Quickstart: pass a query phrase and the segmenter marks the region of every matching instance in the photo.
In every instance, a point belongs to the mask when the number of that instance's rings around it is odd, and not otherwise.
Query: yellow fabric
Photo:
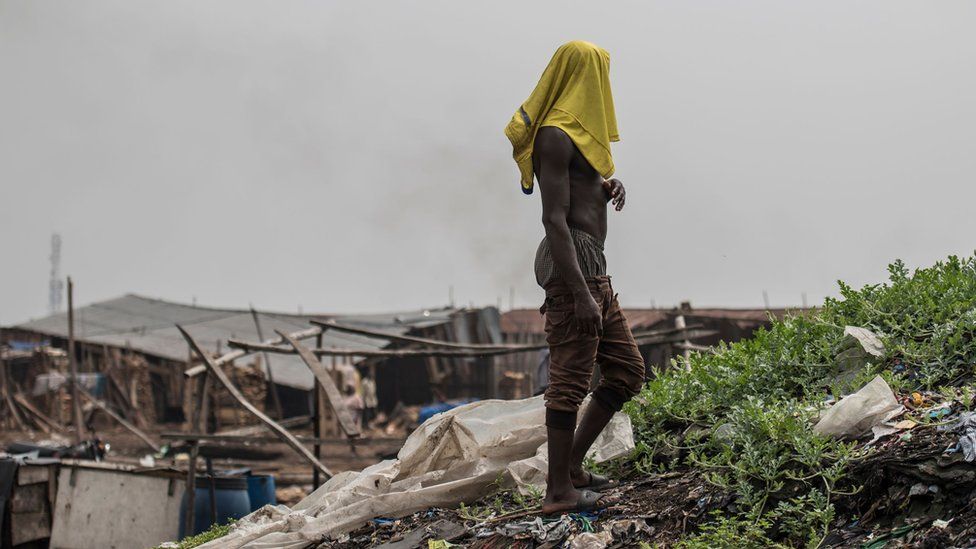
[[[539,128],[552,125],[563,130],[572,140],[591,166],[607,179],[615,171],[609,143],[619,140],[615,114],[609,79],[609,54],[600,47],[586,41],[572,41],[563,45],[556,51],[532,93],[516,112],[504,131],[513,146],[513,155],[521,173],[521,185],[524,193],[531,194],[533,190],[533,173],[532,156],[534,141]]]

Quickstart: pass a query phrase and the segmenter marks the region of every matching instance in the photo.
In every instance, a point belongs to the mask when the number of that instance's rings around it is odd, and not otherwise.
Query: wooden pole
[[[683,354],[685,365],[685,369],[690,372],[691,369],[689,360],[690,358],[690,350],[687,345],[690,345],[690,341],[685,334],[685,338],[681,342],[684,347]],[[677,315],[675,319],[675,328],[684,332],[686,329],[686,323],[684,315]]]
[[[190,536],[194,535],[196,488],[196,469],[199,450],[199,440],[190,441],[191,446],[190,450],[188,468],[188,476],[186,485],[187,495],[187,505],[185,525],[186,531],[184,536]]]
[[[160,452],[160,446],[151,439],[142,431],[109,408],[106,404],[97,399],[81,387],[77,392],[87,400],[103,411],[121,425],[134,434],[148,446],[156,452]]]
[[[64,434],[64,429],[50,418],[46,416],[39,410],[26,398],[20,394],[15,394],[13,397],[14,401],[35,418],[35,423],[46,425],[49,430],[52,430]]]
[[[459,349],[420,349],[366,350],[335,348],[324,348],[308,349],[315,356],[347,356],[395,358],[416,357],[465,357],[472,358],[522,353],[548,348],[548,342],[525,344],[513,344],[503,348],[479,350]],[[673,329],[633,333],[638,345],[645,345],[676,342],[715,335],[716,331],[699,329],[700,326],[690,326],[683,329]],[[227,344],[231,347],[249,352],[266,352],[284,354],[296,354],[295,348],[230,339]]]
[[[313,423],[313,437],[319,440],[321,433],[320,394],[319,396],[320,389],[317,385],[313,383],[312,393],[313,395],[313,409],[312,413]],[[321,481],[319,471],[313,467],[313,491],[321,485]],[[318,442],[313,445],[313,453],[317,460],[321,458],[321,446]],[[321,348],[323,341],[323,334],[320,332],[316,337],[316,346]]]
[[[80,443],[86,436],[82,415],[81,403],[78,388],[78,370],[76,356],[74,326],[73,289],[73,282],[69,276],[67,280],[69,350],[68,348],[70,372],[70,387],[75,428],[75,442]]]
[[[347,436],[355,437],[360,435],[360,430],[353,420],[343,401],[340,393],[329,371],[315,357],[310,350],[303,346],[299,342],[283,332],[277,331],[296,351],[312,372],[315,378],[322,387],[330,406],[337,416],[340,426]]]
[[[269,427],[271,431],[319,470],[329,479],[333,473],[323,464],[288,431],[262,412],[246,399],[236,386],[234,386],[214,360],[202,350],[193,337],[181,326],[176,325],[179,331],[190,346],[202,360],[211,373],[241,405]]]
[[[262,355],[267,376],[267,390],[271,393],[273,406],[276,412],[276,419],[284,419],[280,398],[274,380],[269,353],[265,352]],[[264,337],[257,311],[251,305],[250,310],[256,329],[259,340],[264,341]],[[318,336],[321,341],[321,334]]]
[[[30,430],[21,416],[13,397],[12,388],[12,378],[9,377],[7,368],[4,359],[0,356],[0,383],[2,383],[2,395],[7,405],[10,410],[10,414],[16,425],[22,430],[28,431]]]

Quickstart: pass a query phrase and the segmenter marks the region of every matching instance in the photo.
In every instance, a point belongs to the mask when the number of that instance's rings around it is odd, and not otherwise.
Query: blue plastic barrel
[[[250,507],[253,512],[267,504],[276,504],[275,481],[273,475],[252,475],[247,477],[248,494],[250,499]]]
[[[215,486],[216,516],[216,524],[225,524],[232,519],[238,519],[250,513],[251,509],[247,478],[214,477],[213,481]],[[201,533],[209,529],[212,524],[210,512],[210,487],[211,479],[207,477],[198,477],[196,481],[193,532],[186,532],[186,515],[188,499],[188,491],[184,492],[180,508],[179,525],[180,538]]]

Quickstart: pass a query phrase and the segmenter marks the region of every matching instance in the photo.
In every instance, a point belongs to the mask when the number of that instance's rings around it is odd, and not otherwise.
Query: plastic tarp
[[[880,376],[876,377],[854,394],[846,396],[824,413],[814,428],[815,432],[842,438],[851,438],[860,437],[891,417],[901,412],[902,407],[895,397],[889,385]]]
[[[485,400],[458,407],[430,418],[409,436],[396,459],[383,461],[361,471],[337,474],[290,510],[284,506],[266,506],[241,520],[228,535],[200,546],[207,549],[297,549],[311,546],[328,537],[337,537],[379,517],[398,518],[432,507],[452,507],[481,499],[492,484],[514,482],[520,486],[539,485],[546,469],[545,452],[539,450],[546,440],[544,403],[541,396],[515,401]],[[589,454],[599,462],[624,455],[635,447],[629,417],[617,413]]]

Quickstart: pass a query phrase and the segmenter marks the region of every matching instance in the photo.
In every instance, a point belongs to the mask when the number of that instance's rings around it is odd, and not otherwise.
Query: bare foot
[[[601,507],[603,495],[599,493],[588,490],[578,490],[574,489],[561,494],[553,494],[547,493],[542,505],[542,514],[555,514],[568,512],[585,511],[593,510]]]

